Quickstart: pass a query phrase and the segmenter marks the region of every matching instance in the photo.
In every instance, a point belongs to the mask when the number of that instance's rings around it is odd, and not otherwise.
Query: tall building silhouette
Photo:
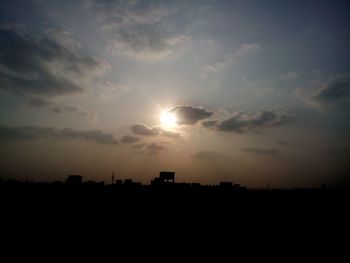
[[[154,178],[151,182],[151,185],[162,184],[169,184],[167,183],[174,184],[175,182],[175,172],[166,171],[162,171],[159,173],[159,177]]]

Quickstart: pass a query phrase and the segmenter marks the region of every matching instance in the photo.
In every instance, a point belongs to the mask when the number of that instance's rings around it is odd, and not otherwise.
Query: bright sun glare
[[[177,122],[176,115],[173,113],[166,111],[162,112],[160,119],[161,123],[161,125],[165,128],[173,128],[177,126]]]

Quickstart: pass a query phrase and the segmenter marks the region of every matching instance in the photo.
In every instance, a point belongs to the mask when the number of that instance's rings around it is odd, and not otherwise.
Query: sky
[[[204,184],[216,184],[222,181],[230,181],[253,188],[271,187],[280,188],[332,186],[350,186],[350,17],[348,1],[195,1],[144,1],[140,0],[120,1],[94,0],[69,1],[19,0],[0,0],[0,177],[8,179],[48,181],[63,180],[68,174],[82,174],[85,180],[110,182],[113,169],[117,179],[129,178],[146,184],[162,170],[176,171],[176,182],[198,182]]]

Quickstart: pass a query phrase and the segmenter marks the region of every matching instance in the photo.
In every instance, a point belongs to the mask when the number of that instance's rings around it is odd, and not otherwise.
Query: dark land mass
[[[129,244],[175,243],[183,245],[200,244],[234,244],[240,247],[260,246],[269,242],[281,245],[288,241],[300,245],[319,244],[323,246],[348,239],[349,229],[349,191],[345,189],[305,189],[283,190],[250,190],[240,186],[227,183],[223,183],[217,186],[202,186],[198,184],[181,184],[158,182],[153,181],[151,185],[142,185],[128,180],[111,185],[105,185],[101,183],[82,183],[78,181],[47,183],[22,183],[11,181],[0,183],[1,212],[1,235],[6,244],[15,247],[37,244],[44,245],[54,243],[89,245],[106,242],[112,247],[120,243]]]

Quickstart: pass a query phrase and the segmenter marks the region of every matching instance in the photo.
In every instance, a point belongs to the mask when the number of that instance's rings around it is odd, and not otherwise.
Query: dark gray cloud
[[[167,147],[163,145],[165,144],[161,142],[162,143],[151,142],[153,143],[147,143],[149,144],[143,143],[135,144],[133,147],[137,149],[142,149],[145,151],[137,152],[137,154],[141,154],[141,155],[145,154],[152,155],[158,154],[162,151],[167,149]]]
[[[96,22],[108,36],[111,43],[110,48],[118,53],[126,54],[133,57],[141,59],[159,59],[170,55],[176,47],[188,41],[188,37],[182,34],[177,34],[168,30],[169,27],[165,26],[165,21],[171,13],[165,6],[157,4],[151,1],[117,1],[95,0],[86,1],[87,8],[95,19]]]
[[[51,101],[44,98],[38,97],[33,97],[29,98],[27,102],[28,102],[28,105],[35,107],[36,107],[40,108],[45,107],[52,104],[52,102]]]
[[[53,106],[50,110],[55,113],[59,114],[63,112],[63,111],[60,107],[56,106],[54,108]]]
[[[133,147],[138,149],[142,148],[146,146],[146,143],[140,143],[133,146]]]
[[[275,155],[279,153],[280,152],[276,149],[266,149],[250,147],[245,147],[247,148],[241,148],[241,151],[262,155]]]
[[[168,111],[176,114],[178,122],[178,124],[183,125],[192,125],[197,123],[198,121],[206,119],[212,116],[214,112],[210,112],[202,108],[192,106],[188,105],[178,105]]]
[[[160,135],[171,138],[176,139],[181,137],[181,134],[177,132],[165,130],[160,127],[148,127],[147,125],[141,124],[136,124],[132,126],[131,129],[134,133],[138,135],[151,136]]]
[[[290,142],[283,140],[281,140],[276,143],[280,145],[285,145],[289,143]]]
[[[95,142],[101,144],[108,144],[113,145],[118,143],[118,141],[113,134],[104,132],[100,130],[93,130],[83,131],[77,130],[70,128],[59,129],[51,127],[31,126],[10,126],[0,125],[0,140],[8,141],[9,140],[25,140],[48,139],[76,139],[90,141]]]
[[[79,106],[73,105],[66,105],[61,108],[61,112],[65,112],[79,115],[81,116],[90,118],[95,119],[97,118],[97,114],[93,112],[91,112],[78,105]]]
[[[219,123],[218,122],[217,120],[209,120],[201,122],[202,126],[208,128],[217,127],[215,126]]]
[[[160,152],[161,151],[166,149],[168,148],[163,145],[158,143],[151,143],[146,146],[148,147],[146,147],[150,154],[159,154]]]
[[[42,108],[49,106],[51,106],[49,111],[53,112],[57,114],[66,113],[72,114],[79,115],[83,117],[95,119],[97,118],[97,114],[93,112],[91,112],[84,108],[78,105],[71,105],[57,106],[53,105],[53,102],[45,98],[41,97],[30,97],[27,101],[28,105],[35,107]]]
[[[160,135],[171,138],[176,139],[177,139],[181,137],[181,134],[177,132],[164,130],[165,129],[161,129],[160,131]]]
[[[91,56],[83,56],[78,54],[77,50],[73,49],[72,44],[75,40],[69,32],[61,30],[54,30],[54,38],[52,31],[46,31],[41,36],[36,36],[24,30],[18,30],[17,27],[6,25],[8,26],[0,26],[0,88],[5,89],[17,94],[24,95],[30,95],[51,97],[75,93],[83,91],[85,86],[89,85],[107,68],[107,64]]]
[[[135,143],[140,141],[140,138],[132,135],[127,135],[123,136],[123,137],[121,141],[124,143],[131,144],[131,143]]]
[[[145,125],[141,124],[136,124],[132,126],[131,129],[135,134],[140,135],[152,136],[157,135],[160,133],[160,129],[158,128],[153,127],[151,128]]]
[[[195,159],[202,160],[214,160],[220,158],[225,157],[225,155],[221,153],[210,151],[197,151],[196,153],[191,156]]]
[[[155,143],[151,143],[147,145],[147,149],[152,150],[162,150],[167,148],[164,146],[165,145]]]
[[[325,84],[321,86],[311,98],[311,99],[324,104],[333,104],[350,98],[350,77],[336,77],[331,80]]]
[[[67,113],[69,114],[78,115],[84,117],[93,119],[97,119],[97,114],[93,112],[91,112],[84,108],[78,105],[66,105],[62,106],[55,106],[50,108],[51,111],[57,114]]]
[[[283,111],[261,111],[254,114],[251,114],[243,112],[238,112],[233,116],[217,124],[216,128],[221,131],[241,133],[245,132],[258,131],[262,130],[266,128],[281,126],[293,122],[294,118],[290,113]]]

